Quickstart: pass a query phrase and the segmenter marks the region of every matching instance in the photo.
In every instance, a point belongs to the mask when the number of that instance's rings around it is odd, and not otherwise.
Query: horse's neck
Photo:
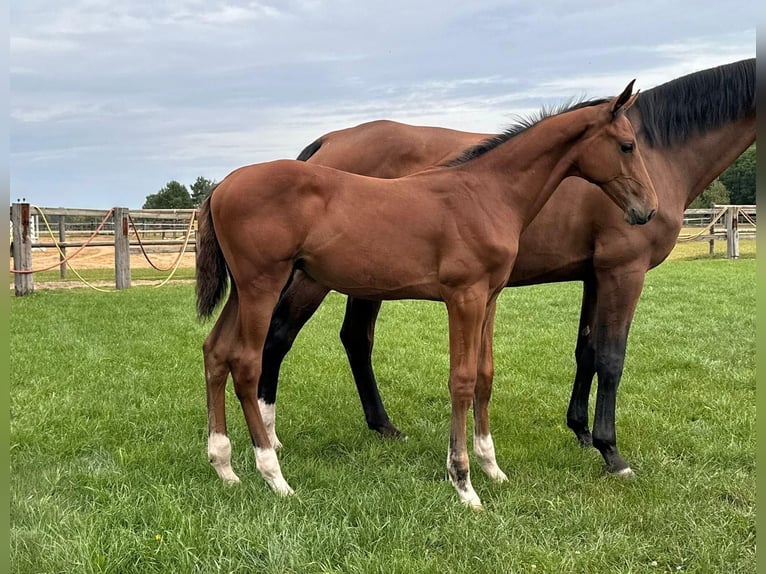
[[[756,128],[755,115],[707,131],[703,134],[694,136],[681,145],[651,148],[644,144],[642,151],[649,171],[652,175],[658,193],[664,194],[659,198],[661,206],[669,200],[675,205],[686,207],[717,177],[755,141]],[[664,177],[669,179],[665,182],[657,180]]]
[[[576,143],[588,127],[590,116],[586,113],[578,113],[576,117],[565,118],[562,122],[561,117],[551,117],[530,128],[482,156],[465,164],[466,169],[485,170],[495,175],[498,200],[510,207],[522,227],[526,227],[539,212],[564,178],[575,173],[574,162]]]

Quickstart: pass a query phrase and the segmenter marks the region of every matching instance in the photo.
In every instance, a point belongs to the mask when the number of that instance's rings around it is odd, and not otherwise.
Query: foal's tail
[[[212,219],[210,208],[210,202],[215,185],[199,207],[198,214],[197,249],[196,256],[196,279],[197,313],[200,320],[209,319],[226,292],[229,279],[229,271],[218,241]],[[232,281],[232,290],[234,286]]]

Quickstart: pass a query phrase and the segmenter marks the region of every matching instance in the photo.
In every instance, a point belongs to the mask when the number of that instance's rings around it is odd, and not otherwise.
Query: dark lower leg
[[[571,396],[567,413],[567,425],[575,434],[580,445],[584,447],[592,446],[592,439],[588,421],[588,412],[589,396],[593,378],[595,374],[595,356],[593,327],[596,302],[596,292],[594,279],[584,280],[582,302],[575,353],[576,365],[576,372]]]
[[[622,459],[618,451],[615,426],[616,400],[618,386],[622,375],[626,346],[626,338],[620,340],[607,342],[599,346],[596,359],[598,378],[598,384],[593,432],[593,446],[597,448],[605,460],[605,471],[616,474],[630,473],[630,467],[627,462]]]
[[[294,272],[292,279],[283,292],[272,315],[266,340],[264,345],[262,370],[258,387],[258,398],[271,405],[275,403],[281,365],[300,331],[322,302],[328,291],[299,270]]]
[[[576,355],[577,367],[571,396],[567,413],[567,425],[575,434],[581,446],[588,447],[593,445],[592,438],[588,422],[588,410],[589,396],[595,371],[595,353],[589,336],[579,334]]]
[[[373,430],[388,438],[402,438],[406,436],[391,423],[381,399],[372,365],[372,351],[374,343],[374,331],[376,319],[381,305],[380,301],[371,301],[349,297],[340,337],[346,351],[352,373],[369,429]]]

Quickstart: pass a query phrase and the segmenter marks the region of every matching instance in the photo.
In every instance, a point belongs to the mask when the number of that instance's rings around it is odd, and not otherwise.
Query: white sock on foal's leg
[[[283,446],[276,435],[275,428],[276,407],[275,403],[270,404],[265,402],[263,399],[259,399],[259,409],[261,413],[262,419],[266,427],[271,445],[276,450],[280,449]]]
[[[478,435],[474,434],[474,451],[482,469],[490,478],[498,482],[506,481],[507,477],[497,464],[493,440],[491,434],[483,435]]]
[[[264,448],[254,447],[256,460],[256,467],[269,485],[274,491],[281,495],[290,495],[294,493],[293,489],[289,485],[284,478],[277,458],[276,451],[272,448]]]
[[[208,457],[209,461],[214,468],[219,477],[223,480],[225,484],[235,484],[240,482],[240,480],[233,470],[231,464],[231,444],[229,439],[226,435],[214,432],[209,435],[208,440]]]
[[[482,508],[481,500],[473,488],[470,479],[470,470],[466,469],[465,477],[459,477],[458,467],[455,460],[452,457],[452,451],[448,447],[447,466],[449,479],[458,494],[461,501],[472,508],[477,510]]]

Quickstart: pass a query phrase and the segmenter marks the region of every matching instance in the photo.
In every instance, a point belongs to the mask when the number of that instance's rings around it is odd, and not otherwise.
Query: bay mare
[[[577,177],[565,179],[529,226],[523,231],[508,287],[577,280],[583,283],[582,305],[575,346],[576,372],[566,420],[582,446],[595,446],[604,458],[606,471],[628,477],[633,471],[618,451],[615,424],[616,398],[625,359],[629,329],[647,271],[661,263],[671,253],[681,229],[684,209],[755,140],[755,58],[691,73],[644,92],[627,114],[635,129],[648,170],[654,182],[659,201],[658,214],[648,226],[625,227],[621,212],[593,185]],[[448,161],[469,146],[485,147],[506,136],[409,125],[387,121],[374,121],[324,135],[307,146],[298,158],[365,175],[394,178]],[[265,346],[259,392],[262,410],[267,415],[273,444],[280,445],[274,429],[275,407],[280,366],[298,333],[329,291],[297,269],[276,307]],[[390,421],[379,394],[371,362],[375,323],[381,302],[349,297],[341,334],[369,428],[389,437],[403,436]],[[588,407],[593,375],[599,375],[592,433],[589,427]],[[228,312],[235,314],[236,292],[232,292]]]
[[[371,178],[295,160],[282,160],[243,167],[229,174],[204,201],[200,211],[197,263],[197,306],[200,317],[209,317],[224,294],[230,274],[239,298],[236,320],[219,319],[203,345],[208,402],[209,432],[208,455],[222,480],[237,481],[231,465],[222,389],[230,370],[255,448],[256,466],[269,485],[280,494],[293,493],[282,473],[259,407],[257,392],[263,347],[275,305],[296,264],[316,282],[349,295],[377,300],[406,298],[444,301],[447,307],[450,345],[449,388],[452,406],[447,466],[448,474],[461,500],[474,508],[482,505],[470,482],[466,435],[466,416],[473,402],[475,419],[474,448],[483,470],[494,480],[507,479],[496,463],[488,416],[493,371],[492,340],[496,297],[509,280],[521,233],[565,177],[577,175],[597,184],[624,213],[628,224],[645,224],[655,215],[658,201],[625,112],[635,100],[632,81],[616,99],[585,102],[516,130],[512,136],[446,165],[398,179]]]

